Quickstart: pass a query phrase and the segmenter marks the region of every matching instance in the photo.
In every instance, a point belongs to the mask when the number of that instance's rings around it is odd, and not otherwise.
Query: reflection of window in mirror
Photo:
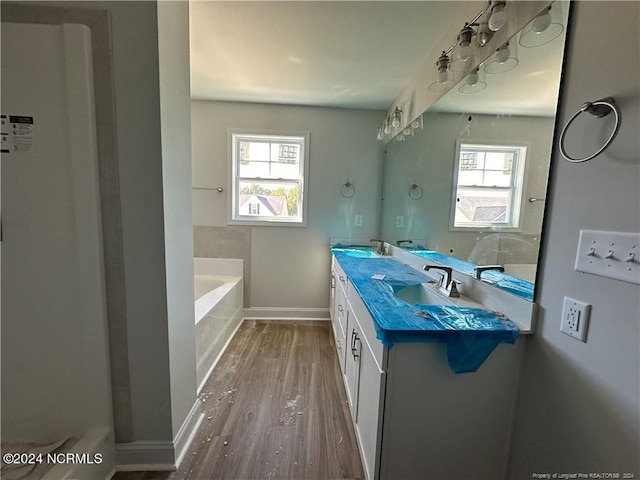
[[[519,231],[521,227],[524,187],[524,178],[527,149],[527,144],[510,144],[492,141],[488,142],[472,141],[466,140],[457,140],[454,177],[454,194],[450,225],[450,230],[483,230],[488,228],[492,230]]]

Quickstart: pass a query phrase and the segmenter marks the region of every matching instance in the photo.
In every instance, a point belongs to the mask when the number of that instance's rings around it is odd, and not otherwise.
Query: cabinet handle
[[[333,289],[335,288],[335,277],[333,274],[331,277],[330,287]]]
[[[342,305],[339,304],[338,307],[339,312],[343,312],[344,310],[342,306]]]
[[[356,342],[360,340],[356,333],[355,328],[352,332],[352,336],[351,349],[354,360],[359,357],[358,351],[356,347]]]
[[[343,283],[345,282],[345,280],[343,276],[339,276],[340,281]]]
[[[341,341],[339,340],[336,341],[337,349],[340,350],[342,349],[341,345]]]

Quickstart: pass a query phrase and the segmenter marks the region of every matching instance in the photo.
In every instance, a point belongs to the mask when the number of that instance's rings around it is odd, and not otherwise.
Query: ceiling
[[[473,2],[479,11],[483,6],[481,2],[437,1],[303,1],[295,2],[261,1],[255,2],[190,0],[191,77],[192,98],[201,99],[386,110],[413,76],[428,59],[435,41],[441,40],[451,27],[455,13]]]
[[[191,95],[193,99],[387,110],[410,80],[429,59],[435,44],[446,35],[463,12],[480,11],[484,2],[475,1],[231,1],[190,0]],[[551,48],[519,49],[520,64],[516,71],[530,80],[526,87],[511,80],[508,74],[487,76],[490,87],[484,91],[482,113],[507,113],[541,115],[554,115],[556,107],[557,89],[549,88],[546,79],[561,72],[549,73],[546,69],[551,56],[562,56],[562,42],[552,42]],[[448,95],[438,103],[441,111],[464,111],[471,97],[478,102],[480,95]],[[505,112],[505,105],[513,103],[513,112]],[[530,100],[522,100],[522,91],[528,91]]]

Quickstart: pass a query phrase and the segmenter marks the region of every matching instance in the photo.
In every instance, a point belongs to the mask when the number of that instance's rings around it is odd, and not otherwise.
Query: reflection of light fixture
[[[488,25],[489,29],[495,32],[501,29],[505,25],[507,18],[505,11],[506,1],[497,0],[493,0],[491,3],[491,13],[488,21]]]
[[[383,132],[386,136],[387,135],[391,134],[391,130],[390,121],[389,117],[387,116],[383,123]]]
[[[513,69],[518,65],[519,61],[517,57],[517,50],[516,43],[507,42],[497,50],[495,54],[486,62],[484,70],[489,74],[495,74],[504,73]]]
[[[487,83],[481,79],[481,75],[483,74],[478,67],[470,73],[467,77],[465,82],[459,88],[459,92],[463,94],[474,94],[479,92],[483,90],[487,87]]]
[[[423,116],[421,115],[415,119],[411,122],[411,127],[413,132],[414,131],[418,129],[422,129],[423,127]]]
[[[494,34],[494,32],[490,29],[486,20],[479,22],[477,37],[477,42],[480,47],[483,47],[490,41]]]
[[[391,125],[393,128],[397,128],[400,126],[401,122],[402,110],[401,110],[396,106],[392,114],[392,118]]]
[[[462,71],[466,69],[470,63],[472,63],[475,58],[475,54],[471,42],[472,38],[475,34],[475,32],[469,23],[465,23],[464,27],[459,33],[456,40],[455,52],[453,56],[454,57],[450,64],[450,69],[453,71]]]
[[[561,35],[564,29],[560,19],[555,18],[559,7],[553,8],[550,6],[546,8],[527,25],[523,30],[520,36],[519,43],[522,47],[528,48],[540,46],[550,42]]]
[[[437,70],[436,75],[436,80],[427,88],[433,92],[443,92],[452,86],[454,82],[450,78],[448,68],[450,61],[449,57],[444,50],[441,55],[438,59],[436,63]]]
[[[410,126],[404,129],[402,133],[403,133],[404,136],[408,136],[413,134],[412,130]]]

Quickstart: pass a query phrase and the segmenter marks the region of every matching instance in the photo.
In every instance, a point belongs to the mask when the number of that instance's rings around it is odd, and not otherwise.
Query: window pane
[[[484,168],[492,170],[504,170],[510,173],[511,169],[513,154],[512,152],[487,152],[486,157],[486,164]]]
[[[501,171],[498,172],[494,171],[486,171],[485,174],[484,181],[481,185],[488,186],[502,186],[507,187],[511,185],[511,180],[512,178],[510,173],[505,173]]]
[[[495,189],[485,188],[479,189],[459,187],[457,191],[455,215],[454,219],[455,225],[474,222],[489,223],[505,223],[509,221],[509,214],[510,190],[506,189]]]
[[[269,167],[269,162],[259,161],[252,161],[245,164],[244,165],[241,161],[239,171],[239,176],[244,177],[254,177],[267,178],[270,176]]]
[[[238,208],[238,215],[243,216],[258,216],[264,218],[271,217],[282,220],[299,218],[300,206],[300,197],[299,186],[297,182],[264,182],[248,180],[240,180],[239,185]]]
[[[460,171],[458,177],[458,184],[461,185],[471,186],[474,185],[483,185],[483,170],[468,170],[466,171]]]
[[[269,161],[270,158],[269,153],[269,143],[262,142],[246,141],[241,141],[241,150],[246,149],[247,151],[246,158],[242,158],[241,160],[246,161]],[[245,148],[242,144],[247,145]]]

